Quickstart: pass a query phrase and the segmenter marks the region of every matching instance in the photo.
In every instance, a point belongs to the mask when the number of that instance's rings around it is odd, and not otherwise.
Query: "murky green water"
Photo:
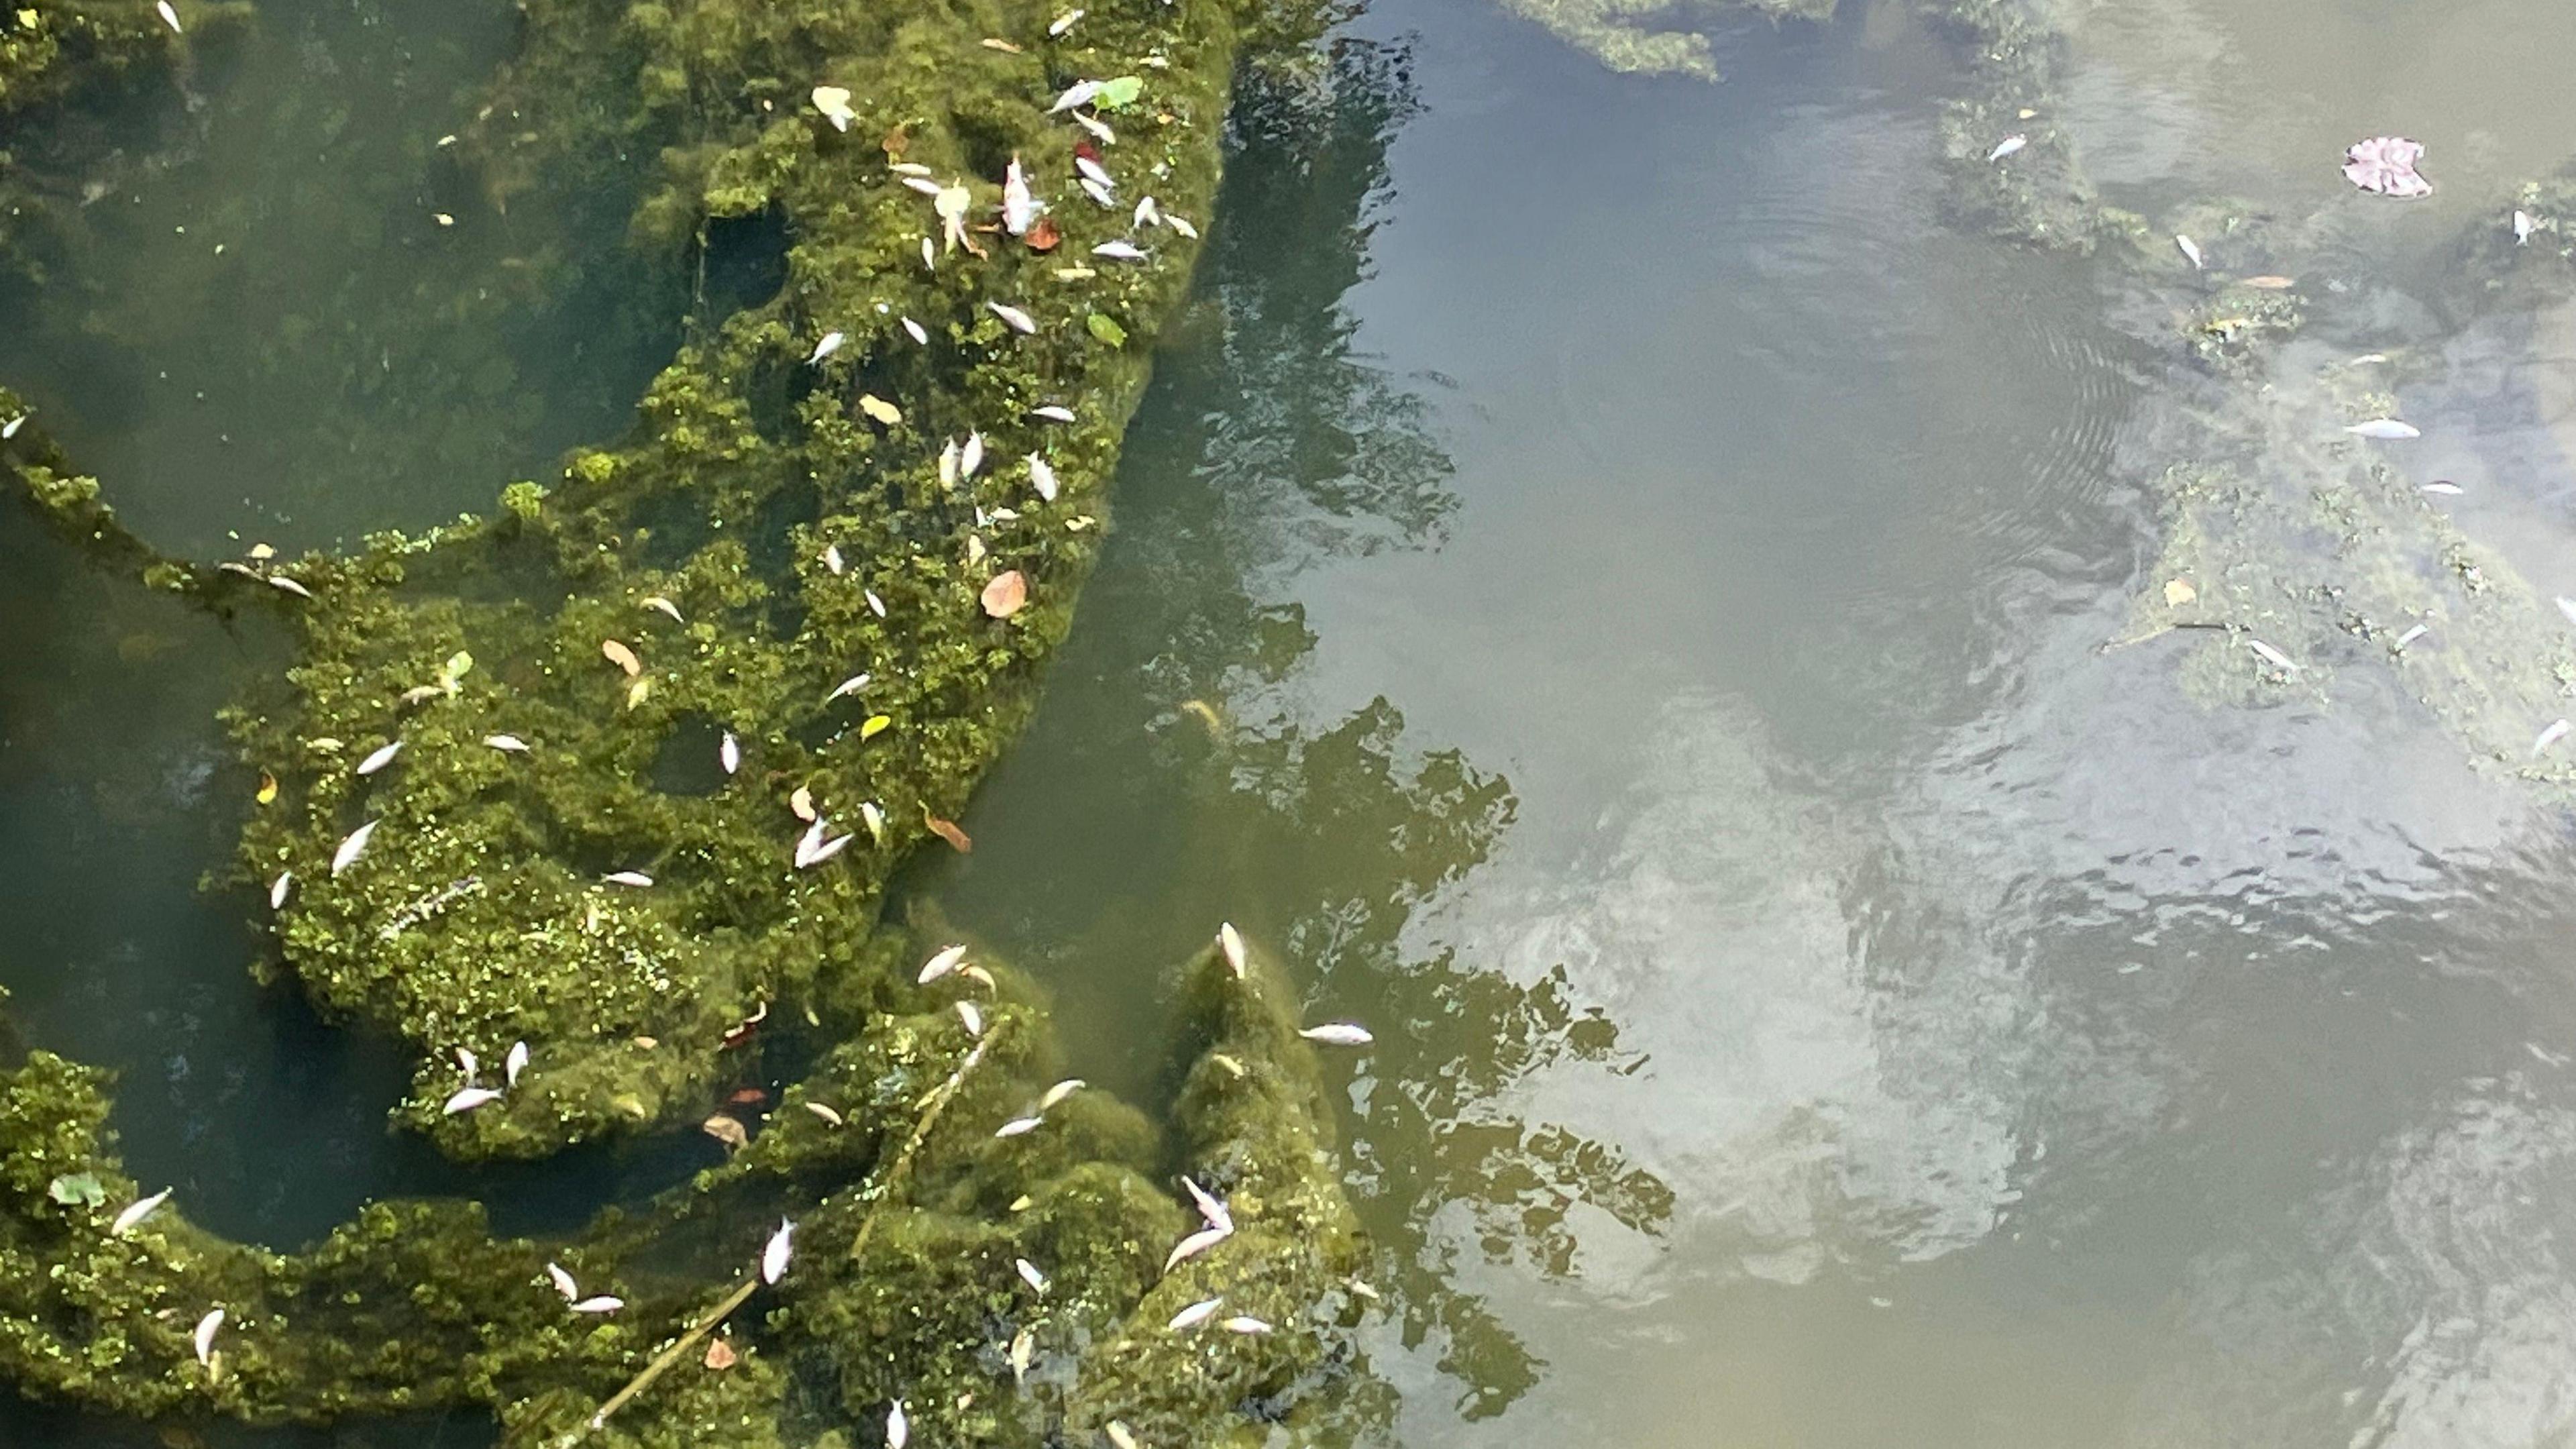
[[[1362,1345],[1380,1387],[1351,1417],[1406,1445],[2548,1445],[2576,1434],[2576,1277],[2561,1257],[2576,1181],[2576,1001],[2561,963],[2576,908],[2563,803],[2492,771],[2388,676],[2357,667],[2250,709],[2197,702],[2179,633],[2109,652],[2162,540],[2152,480],[2248,403],[2180,372],[2155,345],[2202,283],[2179,258],[2054,260],[1949,225],[1931,121],[1959,60],[1893,4],[1848,4],[1831,27],[1712,22],[1722,83],[1626,75],[1476,0],[1379,0],[1324,97],[1332,144],[1251,113],[1208,265],[1128,443],[1116,533],[1035,726],[965,819],[978,850],[926,865],[909,890],[1045,974],[1083,1074],[1151,1100],[1168,967],[1225,917],[1298,964],[1315,1010],[1370,1022],[1380,1046],[1350,1066],[1348,1169],[1383,1252],[1392,1308]],[[671,342],[687,279],[577,286],[550,312],[506,300],[533,247],[596,280],[622,265],[570,210],[508,222],[441,192],[435,141],[508,32],[489,8],[271,4],[258,40],[155,123],[173,151],[94,200],[96,250],[42,291],[1,295],[0,360],[148,535],[185,552],[441,517],[614,421]],[[127,1161],[219,1230],[297,1242],[382,1193],[469,1190],[535,1230],[711,1158],[694,1139],[517,1175],[465,1178],[379,1129],[402,1066],[249,986],[245,903],[197,893],[250,794],[208,718],[261,643],[103,587],[0,513],[0,975],[31,1038],[122,1069]],[[2316,325],[2266,379],[2289,400],[2356,351],[2418,349],[2400,400],[2428,435],[2405,466],[2466,488],[2442,508],[2541,591],[2576,594],[2564,311],[2463,318],[2442,294],[2457,240],[2512,182],[2567,162],[2576,19],[2537,2],[2071,6],[2064,124],[2110,198],[2244,273],[2214,196],[2313,257]],[[2424,137],[2437,197],[2413,208],[2356,197],[2334,172],[2343,143],[2382,130]],[[96,1427],[0,1407],[7,1443],[90,1444]],[[347,1443],[468,1443],[471,1424],[365,1430]],[[2311,461],[2285,448],[2248,464],[2277,489]]]

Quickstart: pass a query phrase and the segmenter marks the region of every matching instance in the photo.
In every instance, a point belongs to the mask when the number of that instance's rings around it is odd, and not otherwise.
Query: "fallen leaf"
[[[858,408],[871,419],[890,427],[899,425],[902,421],[902,413],[896,406],[871,394],[862,394],[858,400]]]
[[[1118,322],[1104,314],[1095,312],[1086,317],[1086,327],[1095,338],[1112,347],[1123,346],[1127,339],[1127,332]]]
[[[727,1104],[733,1106],[750,1105],[757,1106],[766,1100],[766,1091],[757,1087],[745,1087],[736,1090],[728,1095]]]
[[[1008,619],[1024,607],[1027,600],[1027,585],[1024,576],[1018,570],[1010,570],[997,575],[988,582],[981,593],[981,605],[988,616],[997,619]]]
[[[860,732],[863,742],[891,727],[893,722],[888,715],[879,714],[871,716],[863,722]]]
[[[2179,607],[2193,602],[2197,596],[2196,590],[2187,580],[2175,579],[2167,582],[2164,587],[2164,598],[2169,607]]]
[[[737,1354],[723,1339],[710,1339],[703,1361],[706,1368],[713,1371],[722,1371],[734,1366],[738,1359]]]
[[[817,814],[810,788],[800,785],[791,795],[789,803],[792,812],[801,820],[812,822],[816,820]]]
[[[637,678],[630,684],[626,698],[626,708],[632,709],[640,705],[651,692],[652,682],[650,678]]]
[[[1033,251],[1043,253],[1054,250],[1061,242],[1061,232],[1052,218],[1041,216],[1028,229],[1024,237],[1025,244]]]
[[[2245,278],[2242,285],[2261,290],[2290,290],[2295,284],[2294,278],[2286,276],[2268,274]]]
[[[936,835],[960,853],[971,853],[973,844],[970,836],[953,822],[933,815],[924,808],[925,825]]]
[[[739,1120],[729,1115],[719,1113],[710,1117],[701,1123],[701,1130],[731,1150],[739,1150],[747,1145],[748,1137],[746,1130]]]
[[[880,149],[891,160],[899,159],[909,146],[909,137],[905,125],[898,124],[887,133],[880,141]]]
[[[260,778],[260,782],[255,798],[259,804],[266,805],[274,802],[278,795],[279,785],[273,774],[263,771]]]
[[[996,37],[986,37],[979,42],[986,48],[1009,54],[1023,54],[1023,47],[1008,40]]]
[[[641,661],[631,647],[620,641],[612,638],[603,641],[600,647],[602,655],[631,678],[641,674]]]

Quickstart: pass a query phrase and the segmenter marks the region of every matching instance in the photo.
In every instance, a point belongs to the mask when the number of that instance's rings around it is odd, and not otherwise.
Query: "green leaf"
[[[1104,314],[1094,312],[1087,316],[1086,325],[1091,334],[1099,340],[1113,347],[1123,346],[1127,339],[1127,332],[1118,322]]]
[[[1143,84],[1140,77],[1130,74],[1102,82],[1095,99],[1096,108],[1104,110],[1117,110],[1133,104],[1140,98]]]
[[[94,1174],[84,1172],[54,1177],[49,1186],[49,1194],[55,1202],[67,1205],[78,1204],[97,1206],[104,1202],[106,1195],[104,1186]]]

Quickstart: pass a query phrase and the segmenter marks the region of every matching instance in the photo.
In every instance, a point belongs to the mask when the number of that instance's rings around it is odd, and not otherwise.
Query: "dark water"
[[[2184,389],[2145,337],[2169,302],[2116,261],[2058,262],[1947,225],[1931,122],[1959,60],[1891,4],[1849,4],[1831,27],[1715,22],[1708,80],[1625,74],[1480,0],[1386,0],[1359,23],[1326,91],[1249,103],[1212,250],[1129,440],[1113,538],[1036,724],[964,821],[980,848],[923,872],[913,902],[987,934],[1045,975],[1084,1075],[1150,1098],[1169,968],[1226,918],[1296,964],[1315,1011],[1368,1021],[1380,1047],[1348,1061],[1347,1159],[1392,1305],[1363,1343],[1375,1382],[1349,1416],[1404,1445],[2553,1445],[2576,1436],[2576,1084],[2566,817],[2553,800],[2482,771],[2414,700],[2352,672],[2327,696],[2250,709],[2198,703],[2166,643],[2111,651],[2162,526],[2146,485],[2174,456]],[[624,317],[623,350],[576,366],[543,325],[498,334],[471,309],[422,328],[399,259],[441,245],[439,297],[509,272],[510,245],[433,224],[442,115],[507,40],[490,11],[271,7],[235,81],[206,76],[203,145],[153,178],[82,273],[83,305],[10,297],[0,358],[156,541],[211,551],[227,529],[287,543],[474,506],[565,442],[610,431],[667,325],[596,296],[548,326]],[[473,1190],[537,1227],[684,1170],[695,1142],[509,1180],[463,1180],[380,1132],[393,1064],[248,985],[249,911],[195,891],[250,791],[221,755],[209,712],[275,645],[114,594],[0,522],[0,974],[31,1039],[120,1068],[128,1164],[219,1229],[291,1243],[383,1192]],[[2435,304],[2443,246],[2510,179],[2563,161],[2567,99],[2538,79],[2576,51],[2565,15],[2536,3],[2196,4],[2071,6],[2068,113],[2112,198],[2149,216],[2221,190],[2313,222],[2359,299],[2315,347],[2426,346],[2445,361],[2407,400],[2473,528],[2547,592],[2576,592],[2563,315],[2450,327]],[[141,238],[231,214],[340,286],[211,305],[205,280],[135,300],[174,254]],[[390,70],[411,76],[403,108],[352,108],[342,166],[379,179],[324,195],[249,141]],[[2432,140],[2437,201],[2400,214],[2343,207],[2334,151],[2381,128]],[[161,387],[154,358],[215,358],[265,340],[273,361],[238,381],[236,442],[209,449],[188,373]],[[88,1444],[93,1427],[0,1408],[0,1443]],[[357,436],[413,438],[430,464],[336,468]],[[470,379],[500,357],[524,405],[496,418]],[[466,1442],[472,1424],[360,1430],[389,1446]],[[385,335],[428,339],[358,386]]]

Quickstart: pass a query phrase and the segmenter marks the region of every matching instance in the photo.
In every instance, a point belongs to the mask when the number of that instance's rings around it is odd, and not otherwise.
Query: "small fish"
[[[1050,404],[1031,409],[1031,416],[1062,423],[1073,423],[1077,417],[1071,409],[1063,406]]]
[[[892,1404],[887,1417],[884,1433],[886,1449],[906,1449],[909,1437],[909,1422],[904,1401],[898,1399]]]
[[[1169,1254],[1163,1271],[1167,1274],[1182,1263],[1215,1246],[1231,1236],[1231,1228],[1208,1227],[1181,1240]]]
[[[838,855],[855,836],[851,834],[845,834],[820,842],[809,854],[802,855],[798,863],[801,868],[810,868],[828,861]]]
[[[2570,732],[2573,727],[2567,718],[2560,718],[2549,725],[2538,735],[2531,749],[2531,753],[2535,758]]]
[[[2555,600],[2556,605],[2564,616],[2572,623],[2576,623],[2576,599],[2572,599],[2566,596],[2558,596]]]
[[[2003,138],[1989,153],[1987,159],[1990,164],[2000,161],[2024,149],[2028,143],[2027,135],[2017,133]]]
[[[2421,491],[2426,493],[2447,496],[2461,496],[2465,491],[2459,484],[2445,480],[2438,480],[2421,485]]]
[[[805,1109],[831,1126],[838,1128],[845,1125],[845,1119],[841,1113],[827,1104],[811,1101],[807,1101],[802,1104]]]
[[[1245,979],[1247,971],[1247,954],[1245,945],[1240,935],[1230,922],[1221,923],[1217,939],[1222,954],[1232,976],[1239,981]]]
[[[817,343],[806,361],[808,366],[817,365],[840,350],[847,340],[843,331],[835,330],[826,333]]]
[[[2415,439],[2421,436],[2420,430],[2402,421],[2386,418],[2378,418],[2347,426],[2345,432],[2368,439],[2386,441]]]
[[[1208,1226],[1230,1232],[1235,1228],[1228,1205],[1206,1191],[1191,1179],[1183,1177],[1183,1184]]]
[[[985,448],[979,431],[970,431],[969,437],[961,449],[959,460],[959,478],[970,479],[979,471],[983,459]]]
[[[1298,1035],[1308,1040],[1335,1046],[1361,1046],[1373,1043],[1373,1036],[1364,1028],[1352,1023],[1329,1023],[1301,1030]]]
[[[938,196],[947,189],[934,180],[927,177],[917,176],[905,176],[900,178],[902,184],[918,193],[934,197]],[[925,255],[928,255],[929,238],[925,238]]]
[[[566,1302],[573,1302],[581,1296],[576,1281],[570,1273],[555,1262],[549,1261],[544,1267],[553,1287]]]
[[[1046,1275],[1036,1265],[1025,1258],[1016,1258],[1015,1269],[1020,1277],[1033,1291],[1042,1295],[1048,1291],[1049,1281]]]
[[[331,872],[335,879],[361,856],[380,820],[369,820],[349,834],[337,847],[332,862]]]
[[[761,1276],[764,1283],[774,1285],[781,1279],[791,1260],[794,1226],[793,1222],[783,1219],[780,1226],[767,1241],[761,1259]]]
[[[196,1360],[204,1367],[211,1367],[214,1338],[227,1317],[225,1308],[217,1307],[205,1314],[196,1325],[192,1337]]]
[[[520,753],[529,752],[530,746],[522,738],[509,734],[492,734],[484,737],[483,742],[489,747],[503,752]]]
[[[1092,115],[1079,111],[1071,112],[1070,119],[1105,146],[1116,144],[1116,137],[1112,128]]]
[[[980,1039],[983,1035],[984,1023],[980,1009],[972,1002],[961,1000],[953,1004],[956,1012],[970,1038]]]
[[[292,871],[283,871],[271,883],[269,891],[269,901],[273,910],[281,909],[287,898],[294,878]]]
[[[1050,23],[1048,30],[1050,38],[1060,37],[1070,30],[1086,13],[1085,9],[1077,8],[1063,13]]]
[[[1105,168],[1089,156],[1077,154],[1075,158],[1075,167],[1078,175],[1103,187],[1114,189],[1115,181]]]
[[[931,168],[920,163],[896,162],[889,165],[890,172],[899,176],[929,177],[933,174]]]
[[[937,461],[937,477],[943,491],[954,490],[958,480],[959,446],[951,437],[945,443]]]
[[[903,328],[917,344],[927,345],[929,338],[927,331],[916,321],[907,316],[900,319]]]
[[[1034,320],[1027,312],[1004,303],[988,301],[987,306],[990,311],[1012,329],[1023,334],[1034,334],[1038,329]]]
[[[719,748],[719,763],[728,776],[736,774],[742,762],[742,753],[737,738],[730,730],[722,732]]]
[[[968,947],[963,944],[955,944],[943,948],[932,956],[921,969],[917,977],[917,984],[926,985],[956,971],[967,957]]]
[[[2247,642],[2249,648],[2265,661],[2286,672],[2297,672],[2301,666],[2275,647],[2262,640],[2249,638]]]
[[[1002,208],[1004,229],[1011,236],[1025,236],[1045,208],[1033,198],[1027,183],[1026,174],[1018,157],[1015,153],[1006,166]]]
[[[802,869],[812,865],[823,842],[828,828],[827,822],[818,816],[813,819],[808,829],[800,838],[795,848],[793,860],[797,868]]]
[[[570,1305],[570,1311],[577,1314],[593,1315],[612,1313],[622,1309],[625,1305],[622,1299],[613,1296],[601,1295],[583,1299]]]
[[[120,1211],[110,1225],[110,1236],[120,1236],[147,1219],[170,1199],[175,1189],[166,1189],[138,1200]]]
[[[385,768],[400,753],[404,743],[398,740],[387,744],[372,752],[356,766],[354,773],[359,776],[369,776]]]
[[[686,624],[685,619],[678,607],[672,600],[658,595],[645,597],[639,601],[641,606],[664,614],[675,622]]]
[[[266,579],[274,588],[300,598],[311,600],[314,596],[309,588],[292,578],[282,575],[271,575]]]
[[[1087,1085],[1086,1080],[1079,1078],[1068,1078],[1055,1083],[1040,1098],[1038,1106],[1041,1112],[1050,1110]]]
[[[871,677],[869,673],[863,672],[845,679],[833,688],[824,698],[822,702],[828,704],[846,696],[854,695],[869,684]]]
[[[447,1099],[442,1108],[443,1115],[452,1116],[472,1111],[501,1099],[504,1093],[494,1089],[479,1087],[466,1087],[460,1089]]]
[[[828,572],[837,577],[845,573],[846,563],[836,544],[827,544],[820,557]]]
[[[1200,1301],[1183,1308],[1166,1323],[1169,1331],[1181,1331],[1203,1324],[1222,1306],[1223,1298],[1219,1297]]]
[[[1139,228],[1161,224],[1162,218],[1158,203],[1152,195],[1146,195],[1138,201],[1132,215],[1132,225]]]
[[[1005,1139],[1023,1135],[1034,1130],[1043,1124],[1043,1118],[1038,1116],[1011,1119],[1003,1124],[993,1134],[996,1139]],[[961,1002],[959,1006],[962,1010],[971,1004]],[[980,1031],[975,1031],[971,1034],[980,1035]]]
[[[828,85],[818,85],[812,89],[810,98],[813,105],[838,131],[846,133],[856,118],[851,104],[852,94],[847,88]]]
[[[629,870],[614,871],[602,877],[605,882],[636,888],[646,888],[653,885],[653,878],[644,872]]]
[[[1027,1373],[1034,1361],[1034,1336],[1024,1324],[1014,1335],[1008,1350],[1008,1361],[1013,1371],[1015,1382],[1024,1381]]]
[[[1112,240],[1095,246],[1092,250],[1093,255],[1116,261],[1140,262],[1148,260],[1150,255],[1126,240]]]
[[[1113,1419],[1104,1424],[1103,1429],[1115,1449],[1140,1449],[1139,1443],[1132,1431],[1123,1421]]]
[[[935,270],[937,253],[933,240],[925,234],[920,243],[920,252],[926,269]]]
[[[1225,1319],[1220,1326],[1226,1331],[1241,1335],[1262,1335],[1274,1331],[1272,1325],[1258,1318],[1249,1316],[1236,1316]]]
[[[184,34],[177,12],[169,0],[156,0],[156,13],[175,34]]]
[[[1057,498],[1060,488],[1060,481],[1052,467],[1042,456],[1032,454],[1027,457],[1028,470],[1032,484],[1042,500],[1052,502]]]
[[[526,1042],[521,1040],[513,1043],[505,1057],[505,1087],[515,1087],[531,1060],[531,1052]]]
[[[882,811],[872,802],[863,802],[860,808],[863,822],[874,840],[882,844],[884,837],[884,817]]]
[[[1077,82],[1061,93],[1049,109],[1048,114],[1059,114],[1091,103],[1098,95],[1102,88],[1100,81],[1083,80]]]
[[[2419,623],[2404,631],[2394,642],[2394,648],[2402,650],[2429,631],[2429,624]]]
[[[454,1055],[466,1084],[472,1084],[479,1074],[479,1058],[470,1048],[460,1045],[454,1049]]]
[[[1166,225],[1184,237],[1196,241],[1200,237],[1197,228],[1185,218],[1177,215],[1166,213],[1164,219]]]
[[[2186,235],[2177,234],[2173,239],[2182,253],[2196,270],[2204,269],[2204,259],[2201,250],[2191,238]]]
[[[2534,219],[2525,211],[2517,209],[2512,213],[2511,222],[2517,246],[2524,246],[2535,229]]]
[[[22,414],[0,425],[0,441],[5,441],[15,437],[29,418],[31,414]]]
[[[1088,177],[1082,177],[1079,181],[1080,189],[1097,205],[1106,210],[1117,210],[1118,206],[1113,189],[1107,185]]]

